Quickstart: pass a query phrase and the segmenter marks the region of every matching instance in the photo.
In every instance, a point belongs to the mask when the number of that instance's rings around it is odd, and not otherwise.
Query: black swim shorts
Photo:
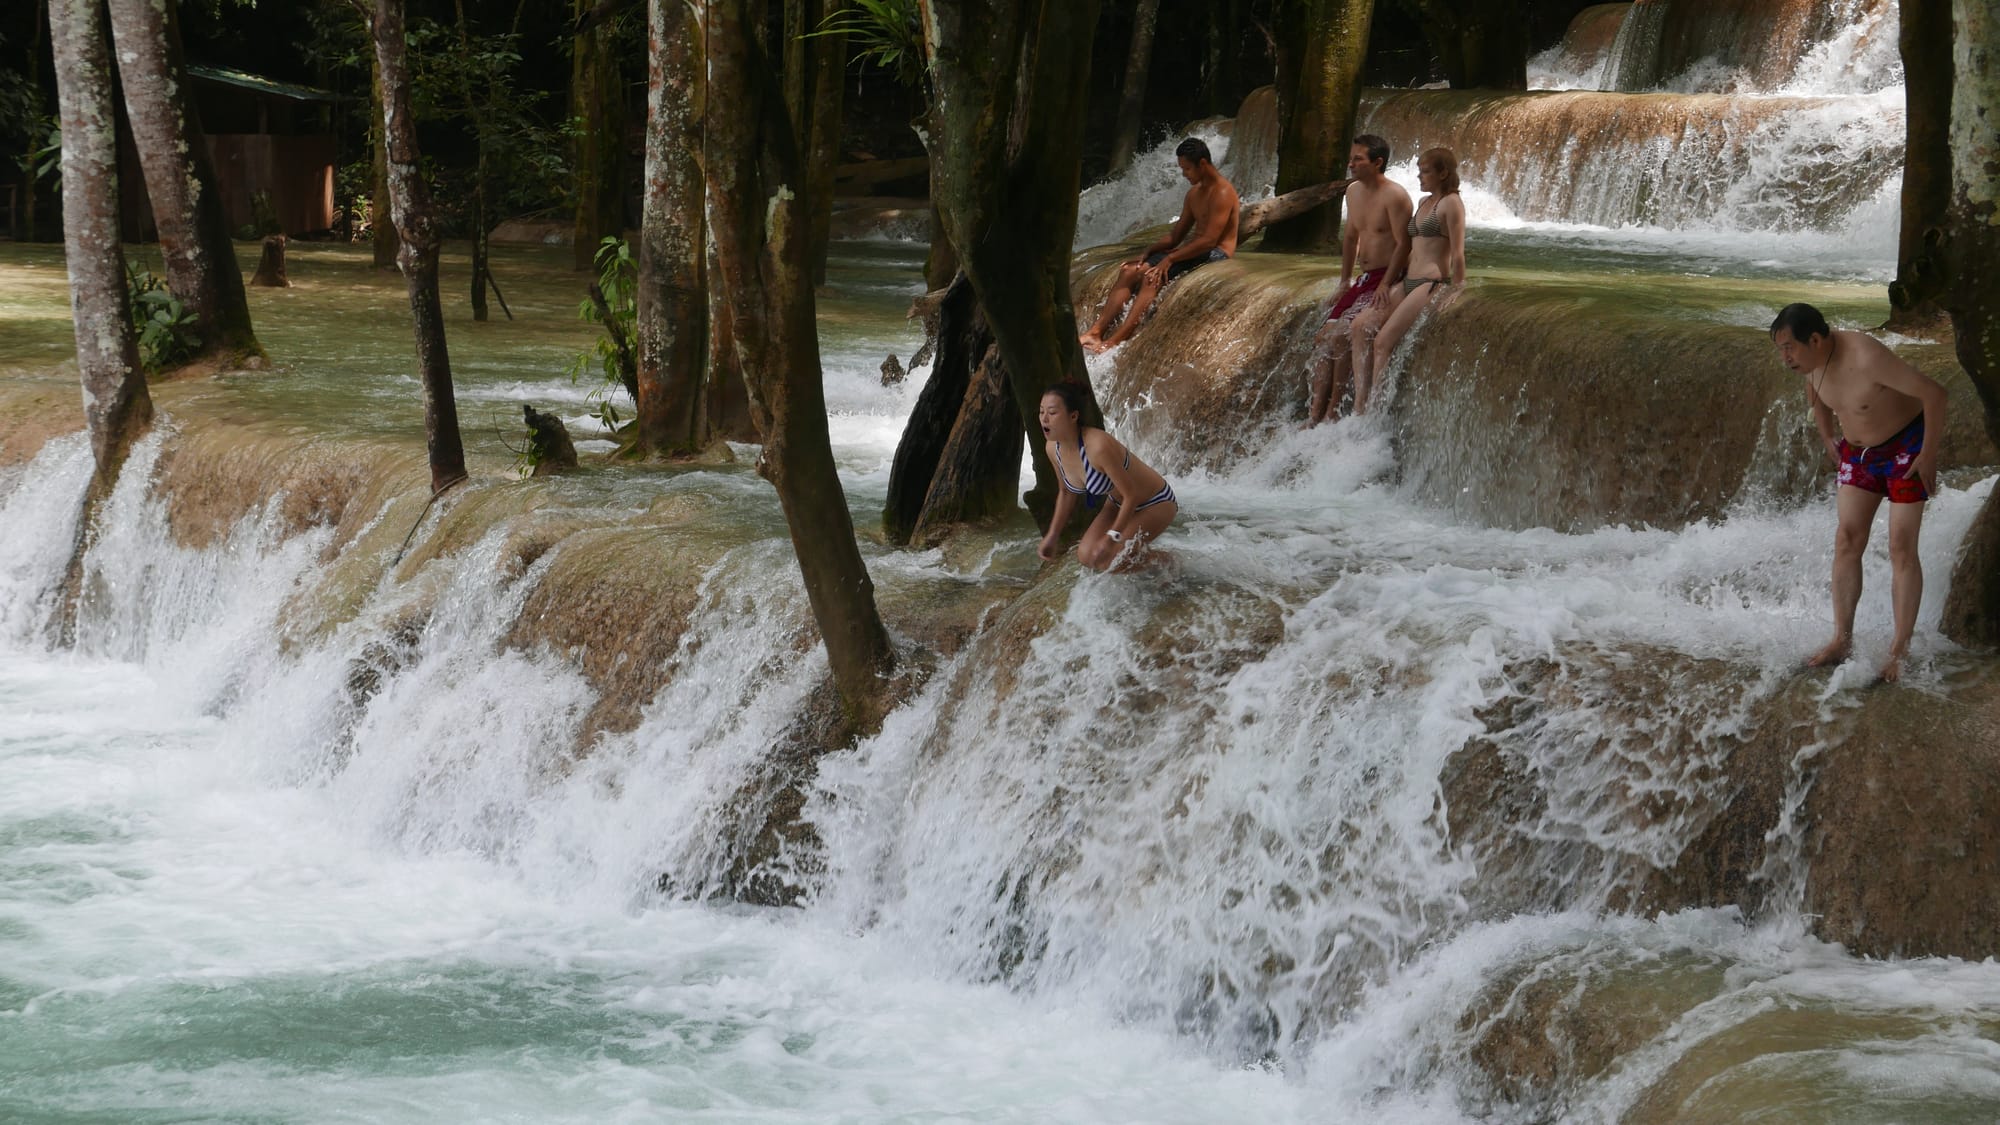
[[[1209,263],[1229,260],[1229,255],[1217,248],[1213,248],[1204,256],[1176,262],[1169,268],[1166,280],[1172,281]],[[1156,265],[1168,256],[1168,252],[1156,252],[1147,256],[1145,260],[1148,266]]]

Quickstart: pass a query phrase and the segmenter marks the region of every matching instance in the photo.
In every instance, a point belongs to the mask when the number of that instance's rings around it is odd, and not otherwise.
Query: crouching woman
[[[1056,468],[1062,484],[1048,531],[1038,547],[1041,559],[1052,561],[1061,555],[1060,536],[1080,500],[1089,507],[1102,507],[1076,547],[1079,562],[1099,572],[1138,566],[1147,546],[1175,519],[1178,509],[1173,491],[1161,474],[1133,456],[1127,448],[1102,429],[1082,426],[1085,398],[1082,386],[1072,383],[1058,383],[1048,388],[1040,402],[1038,414],[1048,458]]]

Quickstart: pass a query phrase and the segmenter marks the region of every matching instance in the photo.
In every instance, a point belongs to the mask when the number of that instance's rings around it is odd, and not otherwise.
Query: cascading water
[[[1202,434],[1163,434],[1137,400],[1108,422],[1171,472],[1184,505],[1166,573],[1143,578],[1038,572],[1030,533],[1002,531],[973,553],[866,551],[885,604],[929,605],[939,589],[995,594],[967,636],[875,736],[802,769],[776,755],[811,713],[824,668],[770,492],[744,469],[530,487],[485,481],[420,522],[411,562],[389,565],[419,503],[344,540],[256,504],[199,547],[181,541],[168,503],[201,402],[139,447],[109,502],[84,570],[74,652],[44,647],[91,467],[81,438],[58,438],[0,488],[0,1084],[2,1118],[1169,1121],[1739,1120],[1755,1114],[1851,1120],[1989,1119],[2000,1102],[2000,969],[1946,958],[1868,961],[1810,936],[1797,888],[1811,857],[1802,818],[1816,770],[1880,647],[1824,680],[1793,679],[1791,662],[1823,637],[1830,530],[1824,510],[1752,501],[1682,529],[1508,530],[1427,499],[1420,479],[1398,480],[1389,432],[1366,423],[1265,438],[1221,469],[1197,469]],[[711,514],[655,534],[679,538],[698,564],[663,680],[627,725],[592,725],[603,689],[564,646],[529,640],[541,593],[636,515],[679,503]],[[880,293],[858,336],[828,350],[834,443],[859,526],[871,523],[911,391],[879,388],[871,362],[906,345],[893,309],[914,285],[916,254],[876,247],[835,259],[838,291]],[[1633,909],[1724,813],[1732,753],[1788,725],[1782,815],[1768,834],[1760,908]],[[1926,516],[1924,564],[1941,576],[1988,489],[1948,488]],[[1938,635],[1936,591],[1921,615],[1913,672],[1920,690],[1943,692],[1960,656]],[[799,910],[710,902],[759,877],[797,890]],[[765,848],[773,776],[792,789],[798,831]],[[1885,545],[1876,542],[1861,619],[1888,620]],[[476,535],[445,525],[484,504],[495,513]],[[1518,223],[1550,255],[1570,235]],[[476,393],[512,403],[515,374]]]

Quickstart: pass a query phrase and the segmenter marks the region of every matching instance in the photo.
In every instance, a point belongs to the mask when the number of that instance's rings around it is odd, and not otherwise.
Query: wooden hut
[[[333,225],[336,145],[325,110],[344,97],[326,90],[282,82],[244,72],[192,65],[187,70],[229,226],[238,237],[253,238],[269,232],[271,226],[290,236],[326,231]],[[123,234],[130,241],[151,241],[156,234],[133,139],[120,121],[120,175]]]

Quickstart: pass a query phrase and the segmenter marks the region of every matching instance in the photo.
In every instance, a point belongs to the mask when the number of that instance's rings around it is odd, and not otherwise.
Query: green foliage
[[[46,117],[41,120],[33,135],[41,138],[38,143],[31,141],[32,146],[25,156],[17,160],[17,164],[37,182],[44,179],[59,180],[61,172],[62,138],[59,120],[53,117]]]
[[[127,263],[128,302],[137,336],[142,368],[149,374],[183,361],[201,347],[201,339],[195,333],[195,318],[167,288],[163,280],[144,267]]]
[[[487,181],[495,190],[489,204],[500,214],[535,207],[567,195],[571,177],[566,157],[570,145],[562,126],[546,124],[532,112],[533,96],[519,88],[515,75],[523,68],[517,35],[479,35],[430,20],[417,20],[410,30],[413,102],[418,120],[456,122],[470,129],[485,154]],[[441,202],[470,198],[469,173],[465,183],[437,195]]]
[[[10,68],[0,70],[0,140],[11,150],[20,144],[45,135],[52,122],[46,113],[44,100],[40,88],[24,74]]]
[[[609,236],[602,240],[594,259],[598,269],[597,283],[605,298],[605,303],[628,341],[633,339],[636,328],[636,299],[637,261],[623,237]],[[598,416],[608,429],[615,429],[620,420],[611,393],[624,385],[618,350],[607,329],[607,333],[573,360],[567,372],[574,383],[592,374],[599,380],[591,395],[597,406]],[[590,323],[605,323],[594,301],[588,297],[579,304],[579,318]]]
[[[850,5],[828,16],[811,36],[845,35],[858,60],[889,71],[901,85],[915,87],[921,79],[924,65],[924,49],[917,0],[849,0]]]

